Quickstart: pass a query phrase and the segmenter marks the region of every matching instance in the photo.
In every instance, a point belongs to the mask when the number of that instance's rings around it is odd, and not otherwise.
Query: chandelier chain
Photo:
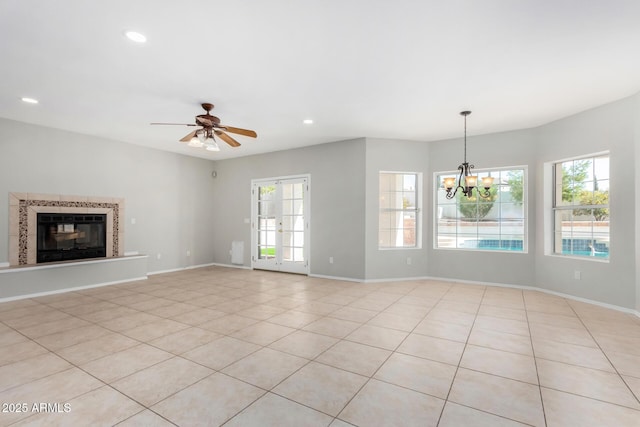
[[[464,117],[464,162],[467,163],[467,114],[465,114]]]

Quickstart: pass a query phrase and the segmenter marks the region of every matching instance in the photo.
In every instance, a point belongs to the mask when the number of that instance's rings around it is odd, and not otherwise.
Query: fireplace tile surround
[[[124,228],[120,226],[120,221],[124,216],[124,198],[81,196],[28,193],[13,193],[9,194],[9,266],[15,266],[36,265],[37,229],[37,213],[66,213],[107,214],[107,258],[122,256],[124,252]]]

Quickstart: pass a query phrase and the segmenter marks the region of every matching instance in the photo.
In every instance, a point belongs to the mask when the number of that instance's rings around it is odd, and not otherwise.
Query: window
[[[494,178],[494,183],[490,190],[490,198],[479,198],[475,189],[472,197],[468,198],[459,190],[454,198],[447,200],[443,182],[445,178],[456,176],[455,172],[436,174],[437,189],[435,239],[435,247],[439,249],[460,249],[526,252],[526,171],[524,167],[516,168],[478,171],[477,176],[480,183],[482,177],[490,176]]]
[[[421,185],[421,174],[415,173],[391,172],[379,172],[379,249],[404,248],[420,248],[420,217],[419,213],[421,205],[419,189]]]
[[[554,254],[584,257],[591,257],[607,261],[609,257],[609,154],[602,154],[558,162],[553,164],[554,179],[554,202],[553,206],[554,216],[554,239],[553,250]]]

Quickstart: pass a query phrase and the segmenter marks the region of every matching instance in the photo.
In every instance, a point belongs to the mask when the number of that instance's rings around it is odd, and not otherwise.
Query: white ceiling
[[[0,0],[0,117],[57,128],[212,159],[221,159],[359,137],[375,137],[427,141],[461,136],[463,123],[458,111],[472,109],[468,124],[470,135],[537,126],[640,91],[640,1],[636,0],[247,0],[224,1],[214,0],[110,0],[101,2],[82,0]],[[218,154],[184,146],[177,141],[195,128],[148,125],[152,122],[192,123],[203,101],[217,105],[212,113],[231,126],[256,130],[259,138],[235,137],[243,146],[234,149],[222,143]],[[147,43],[139,46],[122,36],[129,28],[147,35]],[[21,102],[21,96],[39,99],[37,106]],[[305,118],[313,118],[314,125],[303,125]]]

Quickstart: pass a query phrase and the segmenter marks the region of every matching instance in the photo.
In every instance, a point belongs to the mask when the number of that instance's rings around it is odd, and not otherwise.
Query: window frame
[[[608,202],[606,205],[602,204],[591,204],[587,205],[579,204],[569,204],[558,207],[558,187],[557,180],[558,166],[570,161],[593,160],[604,157],[608,159],[608,167],[609,174],[606,179],[609,183],[611,179],[611,156],[609,151],[591,153],[552,161],[548,163],[551,168],[551,194],[550,215],[549,219],[550,223],[548,236],[550,236],[549,245],[545,245],[548,249],[546,255],[568,259],[573,259],[597,262],[609,263],[611,255],[611,213],[610,186],[609,189]],[[581,209],[605,209],[609,210],[608,218],[609,224],[608,239],[609,245],[607,257],[599,257],[591,255],[584,255],[572,253],[566,254],[562,254],[562,247],[559,253],[556,249],[557,235],[556,227],[557,213],[563,211],[573,211]],[[592,239],[594,234],[592,229],[591,233]]]
[[[377,175],[378,183],[378,203],[377,248],[381,251],[410,250],[422,249],[422,226],[423,222],[422,217],[423,193],[423,176],[422,172],[408,171],[398,171],[380,170]],[[411,246],[381,246],[381,224],[380,220],[382,212],[413,212],[415,215],[415,245]],[[410,175],[415,176],[415,187],[414,191],[415,197],[415,207],[411,209],[401,208],[403,209],[387,208],[383,208],[381,203],[382,193],[382,189],[380,185],[381,174]]]
[[[442,187],[438,185],[438,177],[446,175],[459,175],[459,170],[455,171],[442,171],[434,172],[433,177],[434,182],[433,191],[434,214],[433,227],[433,249],[447,251],[462,251],[491,253],[508,254],[529,254],[529,249],[528,245],[529,239],[529,223],[528,168],[527,164],[510,166],[476,169],[474,167],[473,172],[476,176],[487,173],[497,173],[520,170],[522,171],[523,184],[522,195],[523,231],[522,250],[497,249],[464,247],[439,247],[439,234],[438,229],[440,216],[439,211],[440,203],[439,205],[438,194]],[[456,238],[460,234],[456,232]],[[499,220],[503,219],[500,215]]]

